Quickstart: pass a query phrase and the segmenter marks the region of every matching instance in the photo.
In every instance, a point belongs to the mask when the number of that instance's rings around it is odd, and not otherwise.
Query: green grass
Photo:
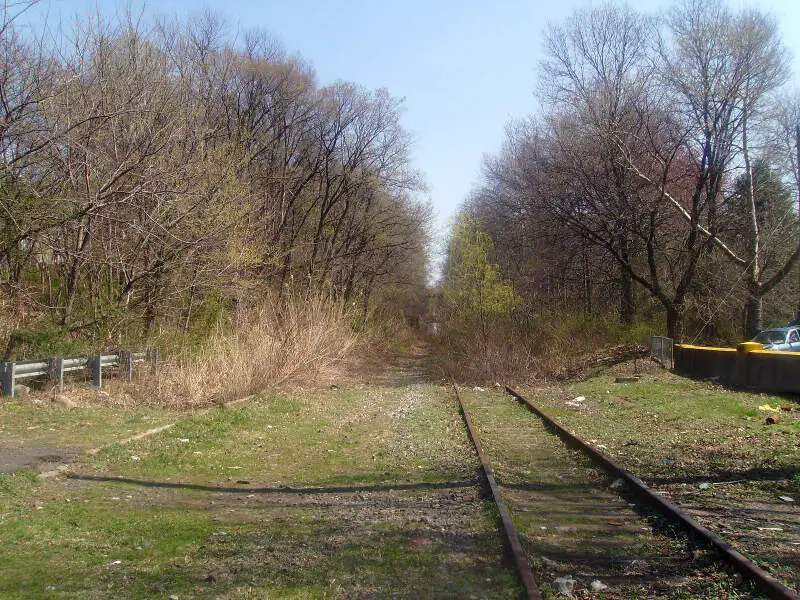
[[[643,477],[668,478],[680,473],[682,477],[722,477],[737,473],[754,473],[775,478],[784,477],[797,471],[799,462],[800,422],[797,402],[794,411],[780,414],[781,420],[777,425],[766,425],[765,418],[771,413],[758,410],[761,405],[779,406],[788,403],[786,399],[767,395],[734,392],[709,383],[689,380],[666,373],[652,371],[643,375],[639,383],[614,383],[614,374],[604,374],[562,389],[531,392],[528,397],[544,406],[567,427],[575,428],[579,434],[606,446],[608,453]],[[578,396],[585,396],[585,410],[577,411],[566,406],[565,401]]]
[[[4,598],[57,598],[74,597],[95,598],[128,594],[132,597],[146,597],[153,592],[152,581],[169,581],[172,589],[179,593],[189,589],[195,578],[178,564],[179,558],[197,552],[199,540],[208,536],[215,526],[211,516],[188,512],[180,507],[165,505],[148,506],[130,501],[118,485],[81,489],[79,493],[57,489],[57,484],[39,481],[23,473],[3,476],[4,497],[0,506],[4,512],[0,525],[0,558],[4,566],[0,574],[0,594]]]
[[[85,450],[130,437],[138,433],[168,423],[186,415],[181,412],[158,408],[125,408],[101,406],[78,407],[68,410],[45,400],[37,404],[26,398],[20,399],[3,398],[0,402],[0,444],[34,443],[76,450]]]
[[[417,391],[413,388],[399,391],[330,391],[292,397],[266,396],[241,405],[187,418],[171,429],[148,438],[124,445],[111,445],[86,461],[95,471],[136,478],[179,478],[184,481],[224,480],[228,478],[245,479],[296,485],[391,481],[439,481],[466,477],[472,467],[461,451],[464,447],[463,433],[448,403],[421,403],[408,412],[403,407],[420,395],[440,392],[434,386]]]
[[[449,391],[433,386],[356,388],[260,397],[247,404],[185,417],[172,429],[126,445],[114,444],[75,463],[76,477],[43,481],[26,471],[0,478],[0,555],[0,598],[144,598],[176,596],[183,598],[362,598],[374,597],[515,598],[520,594],[516,575],[502,561],[502,544],[491,510],[473,482],[477,466]]]

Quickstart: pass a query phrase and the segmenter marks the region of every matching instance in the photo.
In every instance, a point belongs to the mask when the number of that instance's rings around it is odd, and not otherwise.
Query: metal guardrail
[[[674,369],[673,348],[673,341],[671,338],[659,336],[651,336],[650,341],[650,357],[658,362],[663,366],[669,369]]]
[[[3,395],[14,397],[16,384],[18,380],[47,377],[53,386],[63,390],[64,374],[84,370],[89,370],[91,374],[93,383],[97,387],[102,387],[103,368],[118,367],[120,371],[120,375],[130,381],[133,375],[134,364],[149,362],[151,366],[151,374],[156,376],[159,353],[157,349],[152,349],[145,352],[134,352],[123,350],[113,354],[99,354],[87,356],[69,357],[60,357],[47,359],[5,362],[0,363],[0,383]]]

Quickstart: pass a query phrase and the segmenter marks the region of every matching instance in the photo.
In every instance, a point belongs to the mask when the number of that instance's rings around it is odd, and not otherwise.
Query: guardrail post
[[[159,349],[155,348],[148,350],[148,358],[150,362],[151,366],[151,375],[156,377],[158,373],[158,369]]]
[[[0,364],[0,377],[2,385],[2,394],[13,398],[15,395],[15,387],[14,383],[15,373],[15,362],[4,362]]]
[[[119,361],[120,375],[125,378],[128,382],[132,382],[133,368],[133,361],[132,352],[128,350],[119,350]]]
[[[102,387],[102,355],[100,354],[89,357],[89,365],[92,375],[93,385],[98,388]]]
[[[64,382],[64,358],[53,358],[49,360],[49,375],[51,386],[57,386],[59,392],[63,392]]]

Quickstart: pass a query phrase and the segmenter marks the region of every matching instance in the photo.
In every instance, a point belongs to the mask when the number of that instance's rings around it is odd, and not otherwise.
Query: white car
[[[765,350],[800,352],[800,327],[782,327],[762,331],[758,335],[754,337],[752,341],[763,344]]]

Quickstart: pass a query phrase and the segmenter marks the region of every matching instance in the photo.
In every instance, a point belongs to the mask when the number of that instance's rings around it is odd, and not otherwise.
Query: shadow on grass
[[[481,484],[480,479],[475,479],[459,481],[408,483],[350,486],[293,487],[289,486],[261,487],[241,487],[249,484],[245,483],[238,486],[218,486],[187,483],[156,481],[121,477],[81,475],[81,474],[67,474],[67,478],[80,481],[93,482],[108,482],[121,483],[154,488],[181,489],[200,491],[252,494],[315,494],[357,493],[378,492],[405,491],[417,490],[426,491],[474,487]]]
[[[731,483],[739,481],[746,482],[752,481],[757,482],[778,482],[791,479],[800,474],[800,470],[787,468],[765,468],[760,467],[744,470],[716,470],[712,473],[689,475],[677,475],[669,477],[647,477],[649,484],[654,485],[663,485],[711,483]]]
[[[520,590],[515,571],[504,562],[503,544],[488,503],[482,500],[477,479],[426,483],[304,487],[254,487],[197,485],[100,476],[71,475],[69,479],[87,486],[138,486],[142,491],[134,496],[131,505],[80,509],[96,512],[106,531],[116,531],[112,546],[126,548],[136,545],[154,549],[164,542],[156,528],[143,535],[139,529],[157,515],[172,511],[186,521],[175,521],[170,534],[188,541],[155,562],[144,553],[130,552],[119,566],[89,568],[77,579],[62,575],[73,587],[65,592],[68,597],[92,597],[95,592],[118,598],[183,597],[206,598],[491,598],[504,599],[519,598]],[[44,573],[43,586],[61,578],[54,572]],[[186,495],[152,493],[158,490],[172,490]],[[354,494],[344,502],[335,494]]]

